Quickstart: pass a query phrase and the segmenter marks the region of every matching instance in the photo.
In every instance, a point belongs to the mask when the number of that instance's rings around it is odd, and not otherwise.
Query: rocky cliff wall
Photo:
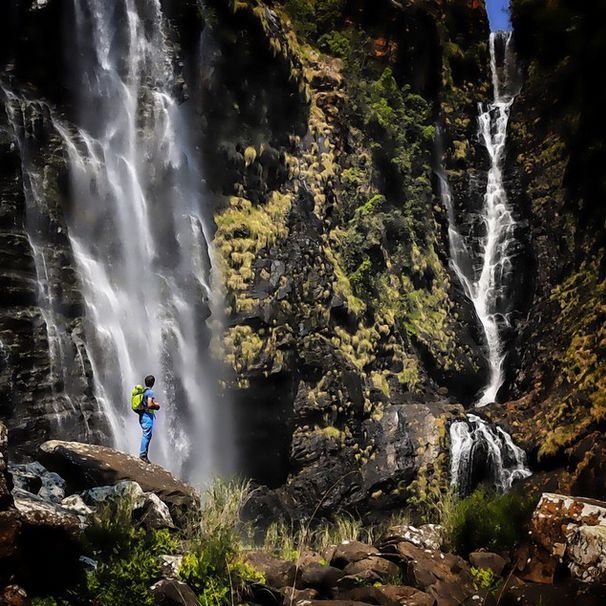
[[[534,272],[528,291],[530,306],[520,325],[515,344],[517,360],[512,402],[496,413],[514,430],[514,435],[531,453],[538,468],[565,470],[561,483],[574,493],[603,498],[605,489],[603,428],[606,415],[604,373],[604,195],[606,191],[602,168],[606,150],[597,128],[604,103],[604,87],[596,78],[595,66],[605,60],[604,7],[596,3],[581,6],[564,0],[545,5],[539,2],[512,2],[516,43],[525,72],[525,86],[513,109],[511,142],[521,170],[520,181],[532,238]]]

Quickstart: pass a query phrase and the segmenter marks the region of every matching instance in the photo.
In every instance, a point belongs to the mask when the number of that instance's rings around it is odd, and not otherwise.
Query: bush
[[[498,495],[489,491],[485,487],[480,487],[468,497],[455,503],[446,519],[443,520],[447,535],[447,541],[451,549],[462,555],[466,555],[475,549],[484,548],[505,550],[513,548],[524,535],[525,530],[533,509],[536,504],[534,499],[513,493]]]
[[[100,507],[92,516],[90,525],[84,533],[85,553],[98,562],[96,570],[87,572],[86,585],[80,593],[87,594],[92,602],[101,606],[125,606],[154,604],[149,587],[160,577],[161,564],[159,555],[174,553],[178,544],[167,529],[149,531],[133,527],[131,520],[132,504],[128,498],[120,498]]]
[[[205,492],[197,518],[190,529],[190,550],[185,555],[178,574],[199,596],[201,602],[210,606],[215,606],[234,602],[234,597],[241,592],[246,582],[263,582],[263,576],[251,567],[238,560],[241,547],[241,542],[246,530],[240,519],[240,513],[250,494],[250,486],[248,482],[231,481],[226,482],[217,478]]]

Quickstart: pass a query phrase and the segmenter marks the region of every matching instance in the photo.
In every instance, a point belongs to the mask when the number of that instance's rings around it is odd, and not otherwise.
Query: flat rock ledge
[[[137,457],[123,453],[108,447],[56,440],[44,442],[40,447],[39,459],[49,469],[56,472],[67,481],[69,492],[78,492],[95,487],[113,485],[122,480],[130,480],[139,484],[144,491],[154,493],[167,504],[172,513],[186,510],[199,505],[199,497],[193,488],[175,477],[162,467],[157,465],[144,463]]]

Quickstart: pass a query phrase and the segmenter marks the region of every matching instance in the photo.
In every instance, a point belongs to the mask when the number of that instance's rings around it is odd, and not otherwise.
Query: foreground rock
[[[523,579],[540,583],[553,583],[560,563],[566,565],[573,577],[583,582],[596,583],[606,582],[606,517],[606,502],[544,492],[531,519],[531,543],[522,547],[518,553],[518,568]]]
[[[43,443],[40,449],[40,458],[47,468],[56,472],[65,479],[71,492],[76,492],[101,486],[113,485],[122,480],[133,480],[146,492],[153,492],[168,505],[173,514],[196,506],[198,501],[195,491],[189,486],[176,478],[163,468],[157,465],[143,463],[136,457],[102,446],[54,440]]]

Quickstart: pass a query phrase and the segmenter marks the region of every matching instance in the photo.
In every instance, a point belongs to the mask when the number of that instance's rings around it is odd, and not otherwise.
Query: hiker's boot
[[[143,456],[139,456],[139,459],[145,463],[148,464],[150,464],[150,460],[148,459],[147,455],[141,455]]]

